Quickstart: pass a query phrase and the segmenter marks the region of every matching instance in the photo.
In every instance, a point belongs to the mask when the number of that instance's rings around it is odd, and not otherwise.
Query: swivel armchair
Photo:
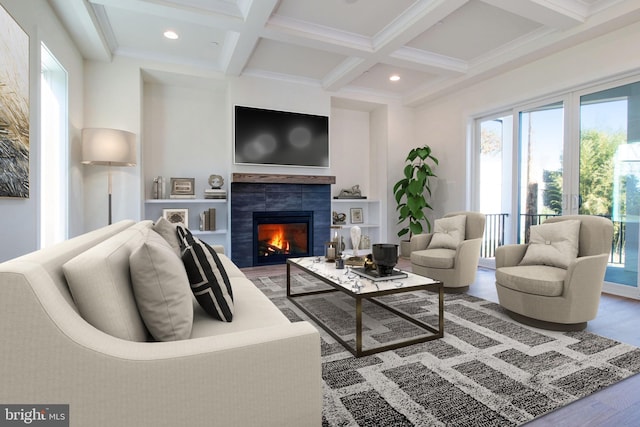
[[[541,225],[531,227],[531,242],[526,244],[499,246],[496,251],[496,285],[500,305],[505,308],[510,316],[521,323],[552,330],[582,330],[597,314],[604,277],[613,238],[613,225],[610,220],[602,217],[583,215],[551,217]]]
[[[434,232],[412,236],[410,259],[413,273],[444,282],[445,292],[454,293],[465,292],[475,280],[479,259],[486,218],[483,213],[462,211],[449,213],[434,222]]]

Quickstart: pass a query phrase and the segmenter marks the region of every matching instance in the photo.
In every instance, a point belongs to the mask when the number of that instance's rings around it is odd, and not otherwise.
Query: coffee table
[[[406,272],[406,277],[389,280],[371,280],[357,275],[347,269],[335,269],[335,263],[325,263],[323,258],[315,257],[287,258],[287,298],[339,342],[356,357],[361,357],[388,350],[396,349],[414,344],[442,338],[444,334],[444,300],[443,283],[429,278]],[[364,299],[384,308],[424,330],[424,334],[414,337],[364,349],[363,345],[362,316],[362,303]],[[324,322],[301,304],[297,299],[303,297],[337,291],[342,292],[354,298],[355,302],[356,332],[355,348],[335,332]],[[426,323],[377,299],[382,296],[417,291],[421,290],[438,292],[438,325],[434,326]],[[292,266],[330,286],[331,288],[312,291],[293,293],[291,287],[291,270]]]

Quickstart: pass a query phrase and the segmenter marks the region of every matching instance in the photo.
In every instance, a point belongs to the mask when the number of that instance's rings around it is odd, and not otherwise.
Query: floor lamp
[[[102,128],[87,128],[82,130],[82,163],[89,165],[106,165],[108,168],[108,224],[112,224],[112,181],[111,166],[136,166],[136,137],[133,133],[121,130]]]

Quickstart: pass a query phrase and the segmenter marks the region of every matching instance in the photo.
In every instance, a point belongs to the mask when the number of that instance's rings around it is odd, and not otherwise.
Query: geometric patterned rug
[[[529,327],[511,320],[498,304],[464,294],[445,294],[445,331],[444,338],[359,358],[354,357],[321,328],[323,392],[323,426],[517,426],[640,372],[640,349],[588,332],[554,332]],[[353,299],[340,292],[297,299],[347,341],[355,340],[355,304]],[[363,307],[363,346],[391,341],[416,334],[415,327],[375,304],[364,302]],[[437,317],[437,295],[423,290],[384,297],[385,302],[422,320],[434,324]],[[286,275],[259,278],[252,280],[280,309],[292,322],[310,319],[285,297]],[[317,280],[302,273],[292,275],[294,293],[318,288]]]

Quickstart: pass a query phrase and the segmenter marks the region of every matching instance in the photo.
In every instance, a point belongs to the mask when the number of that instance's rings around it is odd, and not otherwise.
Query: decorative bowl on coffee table
[[[378,273],[381,276],[389,276],[392,274],[393,270],[397,263],[398,257],[398,245],[394,244],[382,243],[384,244],[372,244],[372,252],[373,260],[377,267]]]

